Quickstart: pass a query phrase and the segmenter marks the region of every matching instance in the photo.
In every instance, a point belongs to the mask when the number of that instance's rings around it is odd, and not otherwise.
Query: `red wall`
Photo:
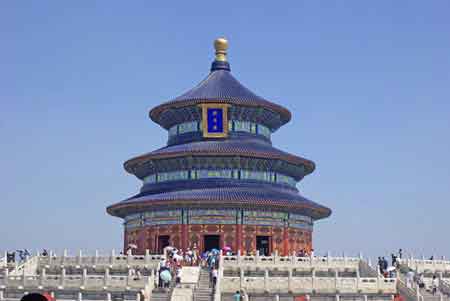
[[[240,246],[241,253],[250,252],[255,252],[256,248],[256,235],[271,236],[271,252],[278,251],[279,254],[285,255],[292,254],[293,250],[297,252],[303,249],[310,251],[312,247],[312,233],[310,230],[294,228],[265,226],[243,225],[231,225],[210,224],[206,225],[175,225],[153,226],[147,226],[126,231],[124,237],[124,250],[130,244],[136,244],[138,247],[137,254],[143,254],[147,248],[151,253],[156,253],[158,249],[158,236],[163,235],[169,235],[171,245],[181,249],[192,248],[195,243],[200,250],[203,250],[203,235],[220,235],[221,247],[226,246],[230,246],[235,253]]]

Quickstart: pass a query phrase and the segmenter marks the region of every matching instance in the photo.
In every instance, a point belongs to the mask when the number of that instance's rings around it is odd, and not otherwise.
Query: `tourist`
[[[235,291],[237,292],[233,295],[233,301],[241,301],[241,295],[239,291]]]
[[[398,252],[398,255],[399,259],[402,259],[402,254],[403,252],[401,248],[400,248]]]
[[[181,282],[181,268],[178,268],[176,271],[176,285],[179,285]]]
[[[383,265],[384,265],[383,262],[382,258],[380,257],[378,257],[378,267],[380,274],[384,274]]]
[[[397,261],[397,256],[393,254],[391,254],[391,258],[392,266],[394,266],[395,268]]]
[[[382,256],[383,266],[383,271],[385,272],[387,270],[388,266],[388,261],[383,257]]]
[[[187,250],[185,256],[185,260],[187,265],[192,265],[192,252],[190,248],[187,248]]]
[[[435,276],[437,275],[434,275],[432,281],[432,294],[435,295],[439,287],[439,279]]]
[[[414,279],[415,275],[412,269],[409,269],[408,273],[407,271],[406,280],[406,284],[408,288],[413,288]]]
[[[14,263],[15,261],[16,253],[14,252],[7,252],[7,263]]]
[[[214,291],[215,289],[218,277],[218,271],[214,266],[211,273],[212,277],[212,287]]]
[[[423,272],[421,275],[420,273],[419,282],[419,288],[425,288],[424,276]]]
[[[48,256],[48,251],[45,249],[43,249],[43,253],[42,251],[41,256],[45,256],[44,257]]]

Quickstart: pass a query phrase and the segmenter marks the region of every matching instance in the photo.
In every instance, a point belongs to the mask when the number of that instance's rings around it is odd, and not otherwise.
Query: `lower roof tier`
[[[298,156],[293,155],[275,148],[269,143],[256,139],[247,138],[245,139],[208,140],[169,146],[154,151],[131,159],[125,162],[124,166],[127,171],[134,174],[142,173],[142,169],[147,170],[149,174],[155,171],[156,161],[165,160],[172,158],[182,159],[188,157],[241,157],[271,160],[279,160],[289,164],[301,167],[302,172],[297,174],[296,178],[300,179],[305,175],[312,173],[315,168],[314,162]]]
[[[273,210],[289,212],[306,215],[316,220],[328,217],[331,213],[331,209],[316,203],[302,196],[292,189],[287,189],[270,185],[260,185],[237,187],[221,187],[197,189],[189,189],[147,194],[149,192],[143,192],[123,201],[107,207],[107,212],[112,215],[123,218],[127,215],[140,212],[151,209],[184,208],[239,208],[257,210]]]

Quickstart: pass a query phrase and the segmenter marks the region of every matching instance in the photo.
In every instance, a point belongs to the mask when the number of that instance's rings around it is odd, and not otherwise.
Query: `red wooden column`
[[[187,249],[188,245],[188,225],[185,223],[184,222],[181,226],[181,236],[182,249],[185,251]]]
[[[288,256],[289,254],[289,248],[288,233],[288,229],[285,224],[283,231],[283,256]]]
[[[126,254],[127,243],[128,241],[128,236],[126,228],[124,226],[124,239],[123,250],[123,254]]]
[[[236,226],[236,254],[239,250],[240,251],[242,255],[242,224],[238,223]]]

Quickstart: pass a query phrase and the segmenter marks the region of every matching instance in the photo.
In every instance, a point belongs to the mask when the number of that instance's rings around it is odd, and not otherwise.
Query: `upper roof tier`
[[[172,117],[180,114],[174,114],[174,112],[186,107],[196,106],[203,103],[225,103],[234,106],[242,106],[267,110],[268,113],[261,111],[261,119],[268,119],[267,124],[273,131],[291,120],[291,112],[280,105],[271,102],[257,95],[241,84],[231,73],[230,65],[226,60],[226,55],[227,43],[225,39],[219,39],[215,41],[216,54],[216,58],[211,67],[211,71],[209,75],[195,87],[183,94],[168,102],[162,104],[152,109],[149,114],[151,119],[166,129],[168,129],[179,121]]]

